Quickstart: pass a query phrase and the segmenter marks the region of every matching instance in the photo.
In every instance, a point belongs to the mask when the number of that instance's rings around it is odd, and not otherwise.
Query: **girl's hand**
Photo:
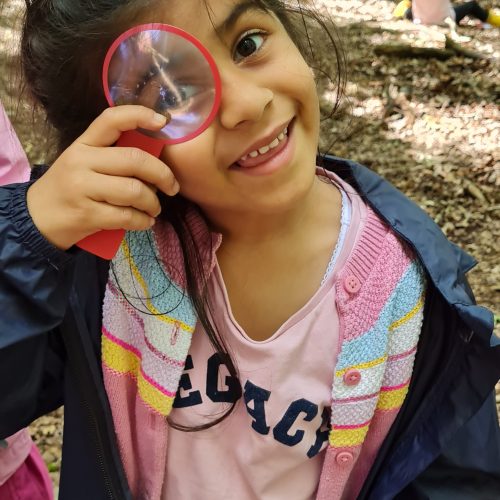
[[[69,148],[65,150],[46,173],[28,189],[27,206],[34,223],[45,238],[58,248],[65,250],[89,235],[101,230],[119,229],[134,230],[143,230],[151,227],[161,210],[156,192],[157,188],[171,197],[179,192],[179,186],[171,170],[159,159],[139,149],[119,147],[109,147],[117,141],[122,132],[139,128],[158,131],[166,124],[166,118],[143,106],[119,106],[105,110]]]

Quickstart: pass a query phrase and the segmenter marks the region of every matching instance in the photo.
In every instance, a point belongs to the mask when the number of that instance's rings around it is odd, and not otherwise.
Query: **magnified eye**
[[[265,40],[265,33],[259,31],[257,32],[252,32],[248,33],[241,38],[237,44],[234,52],[234,56],[237,61],[240,61],[245,58],[248,58],[259,50],[263,44]]]
[[[151,75],[143,84],[138,86],[138,100],[143,105],[158,111],[173,110],[187,105],[191,98],[195,96],[199,90],[197,86],[189,83],[179,83],[170,79],[164,74]]]
[[[182,100],[185,101],[196,95],[198,91],[198,87],[196,85],[186,84],[179,84],[178,83],[177,88],[178,93],[182,96]]]
[[[156,100],[155,109],[174,109],[186,105],[189,100],[196,95],[198,90],[196,86],[187,84],[176,84],[171,86],[163,85],[159,85]]]
[[[182,92],[179,92],[179,89],[175,88],[168,87],[163,85],[159,85],[157,99],[157,104],[155,107],[159,106],[169,108],[176,108],[183,99]]]

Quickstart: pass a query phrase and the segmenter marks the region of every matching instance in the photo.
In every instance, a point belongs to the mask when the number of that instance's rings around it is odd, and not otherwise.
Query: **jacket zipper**
[[[90,368],[86,365],[86,350],[81,337],[79,322],[76,317],[78,309],[77,298],[72,291],[70,299],[72,314],[68,314],[66,319],[75,323],[69,325],[62,336],[66,347],[70,367],[80,394],[81,402],[86,411],[89,430],[93,439],[96,454],[97,464],[102,474],[106,495],[109,500],[120,500],[130,498],[122,490],[119,479],[111,475],[108,463],[113,460],[105,460],[105,452],[106,444],[103,438],[102,420],[97,416],[96,411],[101,405],[96,391],[92,390],[95,386]],[[81,322],[84,318],[78,318]],[[108,449],[107,455],[111,454]]]
[[[102,474],[106,491],[106,495],[110,500],[114,500],[119,498],[114,492],[110,475],[105,464],[102,451],[103,447],[103,442],[96,422],[96,418],[92,410],[90,405],[84,397],[82,397],[81,401],[86,410],[88,418],[88,424],[91,436],[93,437],[96,454],[97,464]],[[75,369],[74,374],[78,385],[80,385],[80,380]],[[83,392],[81,388],[79,392]]]

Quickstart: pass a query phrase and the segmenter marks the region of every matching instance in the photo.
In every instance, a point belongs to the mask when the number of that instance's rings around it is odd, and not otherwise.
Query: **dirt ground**
[[[469,276],[478,301],[500,314],[500,263],[498,258],[500,194],[499,142],[500,136],[499,79],[500,53],[500,33],[498,29],[484,29],[473,20],[458,28],[459,44],[451,54],[445,50],[446,36],[456,41],[448,28],[427,28],[392,19],[393,2],[378,0],[316,1],[316,6],[335,21],[348,60],[346,96],[336,115],[322,123],[322,147],[339,156],[351,158],[375,170],[390,180],[430,214],[450,239],[476,257],[480,262]],[[19,81],[15,74],[16,18],[21,1],[10,1],[0,20],[0,94],[32,163],[43,162],[47,157],[46,131],[38,117],[34,119],[25,101],[19,102]],[[31,428],[57,485],[60,462],[61,410],[36,422]],[[380,55],[381,48],[395,45],[434,48],[438,57],[408,57]],[[316,63],[323,68],[332,67],[333,53],[320,33],[313,40]],[[324,84],[321,88],[322,109],[326,117],[336,93],[333,85]]]

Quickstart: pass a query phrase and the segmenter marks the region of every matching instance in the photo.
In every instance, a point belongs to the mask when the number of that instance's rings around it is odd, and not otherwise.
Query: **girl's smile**
[[[275,131],[271,136],[274,137],[270,143],[268,138],[258,142],[265,144],[259,148],[258,144],[252,146],[250,153],[245,154],[242,158],[233,164],[230,168],[248,175],[267,175],[273,173],[278,169],[287,165],[291,159],[293,148],[291,140],[291,121],[287,126],[279,132],[277,136]]]
[[[270,135],[272,139],[270,143],[269,136],[259,141],[251,147],[249,148],[249,152],[244,154],[237,163],[240,166],[246,167],[258,165],[261,161],[257,158],[267,155],[272,150],[277,148],[284,140],[288,133],[288,130],[289,122],[285,127],[281,126],[277,127],[278,133],[275,129]]]

